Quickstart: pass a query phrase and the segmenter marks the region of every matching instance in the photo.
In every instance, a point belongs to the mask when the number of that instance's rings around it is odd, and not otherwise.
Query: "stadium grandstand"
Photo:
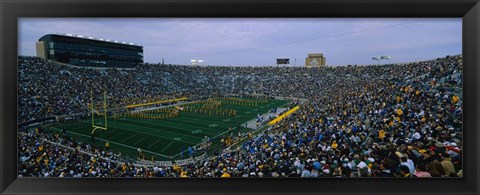
[[[462,127],[462,55],[455,55],[424,61],[390,65],[321,67],[235,67],[144,64],[139,61],[140,56],[133,55],[131,60],[122,65],[135,68],[128,70],[75,68],[37,57],[18,56],[18,177],[413,177],[462,177],[463,132]],[[50,40],[86,41],[105,45],[109,43],[60,35],[49,35],[40,39],[47,48]],[[138,46],[114,44],[119,47],[135,48],[135,52],[141,52]],[[105,128],[91,133],[94,126]],[[61,58],[56,59],[65,63],[76,64]],[[119,65],[112,60],[112,66]]]
[[[81,35],[77,35],[59,33],[55,34],[47,34],[40,38],[36,44],[37,57],[62,63],[72,65],[84,67],[124,68],[132,68],[141,63],[143,63],[143,47],[137,44],[90,37],[85,37]]]

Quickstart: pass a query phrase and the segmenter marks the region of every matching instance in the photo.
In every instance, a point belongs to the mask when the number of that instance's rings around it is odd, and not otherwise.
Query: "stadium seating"
[[[127,159],[104,149],[88,145],[63,134],[42,131],[30,132],[19,131],[19,175],[23,177],[181,177],[220,177],[225,174],[235,177],[402,177],[399,166],[408,166],[413,174],[423,177],[459,177],[462,173],[462,56],[449,56],[432,60],[395,65],[347,66],[316,68],[290,67],[229,67],[144,64],[132,70],[107,69],[105,74],[98,70],[76,68],[58,65],[35,57],[18,57],[19,76],[18,95],[18,124],[55,116],[74,115],[86,118],[89,112],[87,104],[90,99],[90,91],[100,94],[107,90],[109,108],[156,100],[188,97],[192,100],[205,100],[209,98],[231,94],[245,95],[262,94],[273,96],[304,98],[308,100],[298,111],[275,124],[264,133],[254,136],[237,148],[173,166],[162,163],[138,163],[133,159]]]

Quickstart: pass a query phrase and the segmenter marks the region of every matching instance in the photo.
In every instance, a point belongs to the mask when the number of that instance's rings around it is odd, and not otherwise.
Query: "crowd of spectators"
[[[137,166],[132,163],[116,161],[111,153],[72,140],[66,136],[41,131],[19,134],[19,172],[20,176],[125,177],[324,177],[462,177],[462,105],[462,56],[448,56],[432,60],[405,64],[383,65],[326,67],[322,68],[288,67],[221,67],[148,64],[140,65],[132,70],[105,70],[83,69],[59,65],[31,57],[19,57],[19,108],[18,123],[50,116],[87,112],[91,89],[100,95],[107,88],[109,107],[119,106],[169,97],[187,96],[191,99],[203,99],[231,94],[247,95],[258,94],[287,97],[304,98],[308,100],[297,112],[281,121],[265,132],[251,138],[238,147],[187,165],[170,167],[162,166]],[[73,150],[43,141],[44,139],[70,146]]]

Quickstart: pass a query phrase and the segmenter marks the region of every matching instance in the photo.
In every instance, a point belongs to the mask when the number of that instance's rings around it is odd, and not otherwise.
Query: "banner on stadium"
[[[284,118],[290,115],[296,111],[301,107],[297,106],[295,107],[283,114],[273,120],[268,123],[270,125],[276,124],[277,123]]]
[[[24,122],[20,123],[17,124],[18,128],[22,128],[23,127],[39,125],[39,124],[47,122],[54,122],[56,121],[56,117],[48,117],[46,118],[38,119]]]

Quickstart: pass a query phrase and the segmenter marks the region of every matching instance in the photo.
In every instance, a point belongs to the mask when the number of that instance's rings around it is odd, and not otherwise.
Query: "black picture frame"
[[[480,136],[479,132],[479,100],[480,4],[478,0],[366,0],[289,0],[285,1],[271,0],[223,0],[175,0],[149,1],[121,0],[117,1],[71,0],[64,1],[52,0],[0,0],[1,28],[0,103],[0,192],[6,194],[49,194],[58,193],[62,194],[125,193],[140,194],[153,193],[176,194],[247,194],[384,194],[388,193],[397,194],[480,194],[479,177]],[[343,178],[310,179],[268,178],[257,179],[249,178],[244,179],[240,178],[221,179],[145,178],[136,179],[118,178],[104,179],[96,178],[74,179],[50,178],[17,178],[16,106],[17,98],[17,67],[18,35],[17,20],[22,17],[243,17],[247,18],[266,17],[401,17],[462,17],[463,21],[464,96],[464,169],[463,178],[457,179]]]

